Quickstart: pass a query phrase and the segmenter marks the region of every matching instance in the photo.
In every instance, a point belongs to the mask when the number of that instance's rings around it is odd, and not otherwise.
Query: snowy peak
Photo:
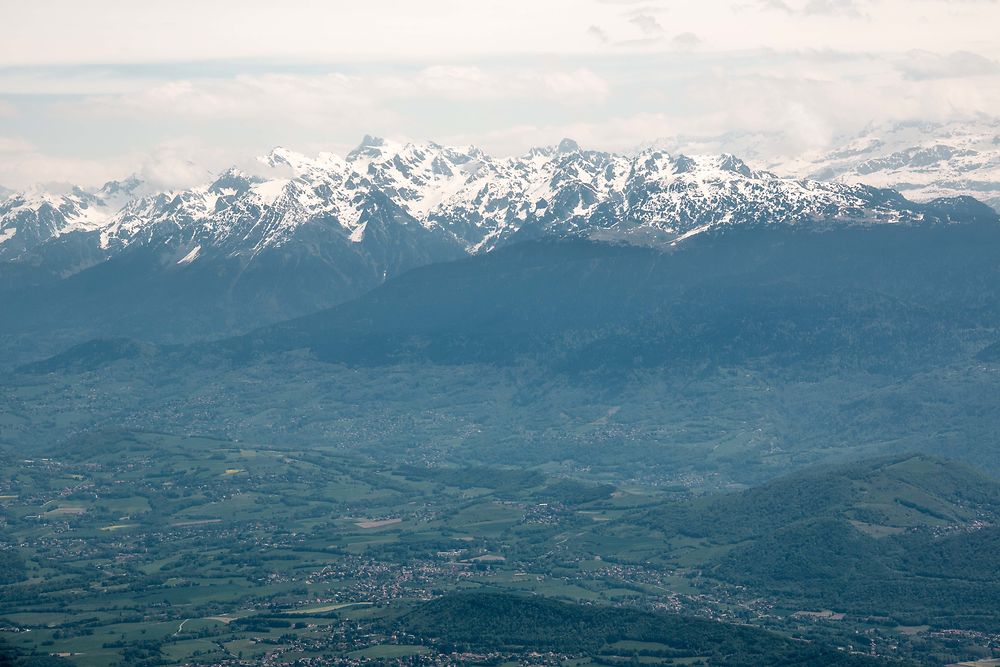
[[[743,161],[730,154],[724,154],[718,158],[716,165],[718,169],[739,174],[746,177],[753,177],[754,173]]]
[[[95,193],[97,197],[106,202],[112,202],[120,200],[124,201],[135,197],[145,185],[144,181],[136,173],[124,179],[107,182]]]
[[[224,172],[213,182],[208,187],[208,192],[219,195],[228,196],[242,195],[249,191],[252,186],[263,181],[261,178],[249,176],[240,170],[234,167],[229,169]]]
[[[36,189],[11,195],[0,203],[0,259],[15,259],[28,253],[41,244],[71,233],[88,233],[98,231],[114,211],[115,202],[74,187],[70,192],[61,194]]]
[[[459,191],[474,178],[489,159],[475,147],[447,147],[432,142],[424,144],[397,143],[366,136],[362,144],[348,155],[347,164],[360,178],[363,185],[383,192],[394,200],[410,214],[424,219],[432,209]]]
[[[290,175],[301,176],[307,176],[314,175],[319,172],[336,172],[343,173],[347,168],[345,161],[340,157],[330,153],[321,153],[315,157],[310,157],[283,147],[276,147],[267,154],[258,158],[258,162],[269,168],[283,170]]]
[[[356,148],[349,152],[346,158],[348,162],[353,162],[365,159],[374,159],[382,156],[384,152],[391,152],[390,142],[380,137],[375,137],[371,135],[365,135],[360,143]]]
[[[311,165],[311,161],[304,155],[279,146],[274,148],[268,153],[258,158],[260,162],[270,167],[277,167],[281,165],[286,165],[291,167]]]
[[[578,152],[580,148],[577,142],[568,138],[563,138],[558,145],[555,152],[562,154]]]

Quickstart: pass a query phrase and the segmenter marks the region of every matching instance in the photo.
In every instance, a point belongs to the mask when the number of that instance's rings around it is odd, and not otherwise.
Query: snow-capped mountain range
[[[773,168],[805,178],[851,183],[861,183],[897,190],[910,199],[924,201],[939,197],[971,195],[1000,210],[1000,118],[980,118],[975,120],[944,123],[918,122],[896,123],[872,126],[855,136],[847,138],[833,151],[802,156],[772,164]]]
[[[859,132],[838,137],[832,141],[834,149],[789,152],[788,137],[780,133],[731,132],[722,135],[665,137],[637,146],[632,152],[653,148],[674,152],[700,153],[729,152],[740,155],[750,163],[782,175],[802,179],[869,185],[896,190],[913,201],[922,202],[942,197],[973,196],[1000,211],[1000,118],[980,116],[970,119],[941,122],[896,122],[872,124]]]
[[[134,177],[91,191],[76,188],[67,193],[31,192],[9,195],[0,205],[0,259],[40,261],[48,244],[70,244],[87,251],[74,255],[96,262],[139,246],[169,249],[181,266],[211,255],[251,258],[319,231],[362,252],[391,231],[433,249],[432,256],[482,253],[517,239],[544,236],[573,236],[671,244],[699,233],[729,225],[766,224],[858,224],[948,221],[969,202],[938,201],[925,205],[912,204],[896,194],[859,183],[787,178],[751,168],[733,155],[696,156],[672,155],[652,148],[632,156],[585,150],[569,140],[513,158],[494,158],[473,147],[448,147],[435,144],[404,144],[368,137],[344,158],[326,153],[311,158],[279,147],[260,159],[265,177],[231,169],[204,185],[181,191],[144,194],[143,184]],[[908,161],[894,154],[849,167],[846,159],[875,149],[845,148],[843,163],[827,160],[820,171],[877,176],[901,163],[922,164],[939,154],[971,160],[971,148],[961,152],[944,148],[906,153]],[[87,262],[81,260],[61,273],[77,271]],[[386,273],[402,267],[384,266]]]
[[[996,212],[974,199],[962,197],[915,203],[892,191],[859,184],[787,178],[752,168],[732,155],[685,155],[650,149],[627,155],[585,150],[569,140],[513,158],[494,158],[473,147],[399,143],[368,137],[345,157],[329,154],[308,156],[279,148],[262,157],[255,168],[229,169],[196,187],[159,193],[136,177],[106,184],[98,190],[15,193],[0,202],[0,340],[18,341],[9,348],[28,361],[91,338],[124,336],[169,343],[228,336],[317,311],[354,299],[410,269],[484,253],[527,239],[574,238],[678,248],[729,229],[776,226],[808,230],[885,225],[932,225],[984,220],[997,223]]]

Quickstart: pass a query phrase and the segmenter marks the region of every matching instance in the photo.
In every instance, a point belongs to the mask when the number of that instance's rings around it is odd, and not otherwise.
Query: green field
[[[203,663],[267,659],[279,665],[344,655],[355,661],[402,660],[448,650],[433,633],[406,631],[408,614],[426,601],[465,591],[502,591],[620,609],[641,608],[759,626],[848,650],[860,631],[880,654],[904,658],[928,653],[949,658],[990,657],[989,642],[975,632],[1000,627],[993,612],[976,601],[994,595],[991,581],[977,577],[974,562],[922,584],[938,601],[930,612],[923,597],[905,594],[908,567],[949,567],[943,547],[993,535],[987,525],[1000,507],[997,483],[962,467],[920,456],[794,475],[744,492],[703,495],[609,481],[605,475],[568,475],[547,469],[397,465],[337,452],[151,433],[118,432],[89,435],[61,457],[23,458],[4,452],[2,499],[4,551],[0,637],[9,650],[62,657],[81,666]],[[833,521],[867,545],[878,545],[865,559],[895,571],[847,570],[898,583],[893,613],[868,618],[826,589],[797,584],[797,597],[752,564],[770,562],[758,552],[773,534],[810,521]],[[707,655],[655,655],[659,649],[631,640],[610,643],[589,657],[563,651],[564,662],[636,660],[641,664],[696,664]],[[802,504],[787,500],[800,493],[822,496],[803,518],[786,514]],[[518,651],[508,646],[488,660],[518,660]],[[892,545],[912,549],[906,559],[893,554]],[[949,627],[962,629],[947,639],[934,633]],[[848,613],[832,615],[797,613],[824,609]],[[939,605],[950,595],[965,595],[964,601]]]

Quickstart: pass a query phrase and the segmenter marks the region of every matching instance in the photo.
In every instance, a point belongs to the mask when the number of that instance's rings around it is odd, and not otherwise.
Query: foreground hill
[[[885,617],[899,624],[982,629],[1000,627],[994,603],[1000,591],[994,575],[1000,566],[1000,482],[963,465],[925,456],[911,455],[805,471],[742,492],[665,505],[649,512],[643,524],[663,532],[673,556],[702,568],[705,574],[806,609],[831,609],[865,617]]]
[[[793,665],[868,666],[904,664],[899,662],[852,654],[807,642],[796,641],[757,629],[674,615],[600,606],[587,606],[534,597],[492,593],[469,593],[443,597],[425,604],[402,618],[402,626],[411,633],[434,638],[437,643],[453,650],[500,650],[513,648],[540,652],[555,651],[593,656],[597,665],[633,665],[640,654],[648,664],[760,665]]]
[[[913,528],[971,526],[984,524],[1000,516],[1000,483],[964,465],[921,455],[905,455],[896,457],[810,470],[777,479],[740,493],[700,499],[688,506],[668,507],[666,515],[649,517],[654,523],[661,522],[664,527],[694,537],[721,537],[736,542],[763,537],[802,520],[828,519],[849,522],[863,533],[879,537],[901,533]]]

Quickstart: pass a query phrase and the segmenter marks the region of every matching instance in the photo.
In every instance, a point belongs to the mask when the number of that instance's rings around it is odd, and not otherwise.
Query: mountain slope
[[[0,237],[0,260],[30,260],[37,249],[48,242],[69,237],[74,238],[74,242],[86,245],[92,251],[94,260],[102,254],[95,233],[108,225],[111,217],[141,193],[144,185],[137,177],[133,176],[121,181],[112,181],[93,192],[77,187],[67,192],[50,192],[37,188],[23,192],[0,193]],[[81,266],[66,265],[64,271],[80,270]]]
[[[115,343],[81,347],[9,375],[2,398],[10,415],[1,436],[25,446],[62,437],[53,424],[75,432],[113,423],[228,437],[330,442],[392,457],[443,457],[461,464],[575,462],[597,470],[627,470],[701,488],[759,481],[812,462],[905,451],[936,452],[1000,471],[993,398],[998,390],[996,364],[980,353],[1000,338],[1000,268],[996,260],[1000,231],[994,224],[910,228],[885,225],[814,233],[787,228],[755,229],[699,236],[671,252],[582,241],[536,241],[457,261],[418,268],[342,306],[215,343],[168,347]]]
[[[566,369],[651,367],[666,364],[730,363],[765,357],[772,363],[808,364],[835,359],[841,364],[890,364],[895,358],[913,364],[926,355],[950,355],[961,347],[962,332],[1000,324],[992,283],[998,276],[994,249],[1000,245],[1000,227],[984,225],[914,230],[888,226],[814,234],[792,230],[751,230],[698,238],[675,252],[588,243],[541,242],[512,247],[483,257],[420,269],[348,305],[272,327],[221,345],[222,349],[258,354],[305,347],[324,360],[364,364],[417,360],[443,363],[504,362],[535,355]]]
[[[806,471],[773,481],[741,493],[697,499],[685,504],[670,504],[647,514],[647,525],[656,526],[668,536],[681,535],[703,541],[704,552],[699,563],[712,576],[778,597],[789,604],[889,617],[904,625],[930,623],[938,627],[997,628],[1000,621],[991,602],[1000,592],[992,574],[1000,567],[1000,483],[970,468],[932,457],[908,455]],[[699,561],[699,556],[688,553],[686,559]]]
[[[673,658],[686,661],[700,655],[702,662],[714,665],[808,665],[855,666],[901,664],[888,660],[849,653],[807,642],[801,642],[754,628],[668,614],[629,609],[573,604],[543,598],[483,592],[454,594],[425,603],[402,618],[399,624],[408,632],[433,639],[442,646],[478,650],[503,650],[562,651],[594,656],[602,664],[630,664],[627,644],[641,641],[658,650],[650,660]]]
[[[1000,517],[1000,482],[959,463],[920,455],[903,455],[804,471],[737,493],[699,499],[686,506],[667,506],[648,515],[650,523],[691,536],[737,542],[770,536],[776,531],[800,521],[828,520],[849,522],[864,534],[882,536],[923,528],[949,529],[975,527]]]

